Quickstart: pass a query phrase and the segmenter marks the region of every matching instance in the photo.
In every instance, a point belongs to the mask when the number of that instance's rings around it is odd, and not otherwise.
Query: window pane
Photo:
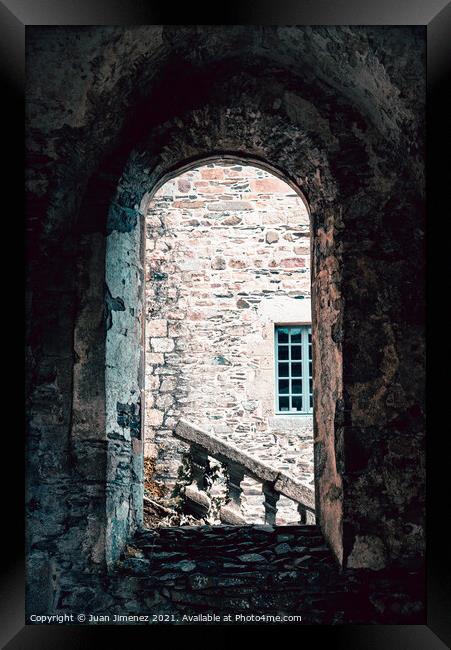
[[[289,364],[287,363],[279,363],[278,366],[278,373],[279,377],[288,377],[289,375]]]
[[[282,379],[280,380],[279,381],[279,394],[288,394],[289,392],[289,380],[286,380]]]
[[[302,339],[301,328],[292,328],[291,331],[291,342],[294,343],[301,343]]]
[[[279,344],[278,349],[278,356],[279,360],[288,360],[288,346],[280,346]]]
[[[296,346],[292,346],[291,349],[291,359],[296,360],[300,360],[302,357],[302,346],[298,345]]]
[[[289,409],[289,398],[287,397],[279,397],[279,411],[288,411]]]
[[[302,397],[298,396],[300,397],[292,397],[292,410],[297,411],[302,411]]]
[[[278,335],[278,342],[281,343],[288,343],[288,333],[289,329],[287,328],[279,328],[277,329]]]
[[[294,325],[296,326],[275,327],[276,345],[277,381],[277,411],[283,413],[302,413],[313,410],[312,349],[312,340],[311,327],[306,325]],[[307,388],[306,381],[308,381],[308,391],[303,395],[303,390]]]

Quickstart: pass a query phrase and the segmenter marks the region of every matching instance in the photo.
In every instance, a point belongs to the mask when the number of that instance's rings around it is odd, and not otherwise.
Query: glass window
[[[312,413],[313,407],[312,351],[311,325],[307,325],[288,327],[276,326],[275,338],[276,352],[276,409],[278,413]]]

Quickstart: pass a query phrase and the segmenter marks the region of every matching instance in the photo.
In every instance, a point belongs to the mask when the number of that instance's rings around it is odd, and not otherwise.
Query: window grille
[[[313,409],[312,355],[311,325],[301,325],[299,326],[276,326],[275,331],[276,386],[276,413],[283,414],[303,414],[312,413]]]

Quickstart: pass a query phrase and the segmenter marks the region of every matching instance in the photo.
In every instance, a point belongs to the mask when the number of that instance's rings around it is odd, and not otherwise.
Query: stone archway
[[[209,151],[200,151],[188,159],[176,161],[182,150],[190,145],[183,142],[193,140],[195,130],[200,150],[204,148],[205,131],[202,127],[202,119],[208,119],[209,109],[203,108],[201,118],[196,110],[190,116],[189,126],[183,123],[166,125],[170,140],[166,145],[164,155],[169,158],[156,167],[151,162],[152,143],[144,141],[131,156],[116,193],[117,200],[109,214],[115,224],[118,218],[131,220],[128,215],[135,214],[134,225],[140,223],[141,235],[135,235],[134,251],[140,251],[141,258],[134,261],[135,268],[143,268],[143,229],[145,210],[153,192],[148,171],[152,164],[154,168],[155,188],[176,171],[196,164],[200,160],[226,157],[255,163],[272,170],[295,187],[300,196],[305,194],[311,208],[312,226],[312,268],[316,278],[312,288],[313,322],[321,344],[315,343],[314,355],[322,396],[315,413],[315,455],[318,472],[316,479],[316,500],[320,521],[327,537],[336,552],[337,558],[341,559],[341,481],[335,457],[335,419],[336,403],[341,404],[341,366],[340,337],[335,342],[331,336],[338,333],[342,315],[339,307],[340,285],[340,255],[335,239],[340,226],[335,223],[341,209],[334,209],[333,202],[336,192],[327,171],[327,163],[324,157],[323,178],[310,160],[308,140],[304,140],[303,153],[298,150],[296,159],[302,166],[299,174],[285,170],[277,161],[289,160],[293,154],[293,140],[286,137],[284,149],[278,139],[271,141],[268,133],[266,158],[255,153],[255,144],[249,144],[249,152],[243,153],[243,142],[254,142],[256,128],[270,131],[276,129],[279,117],[265,121],[259,112],[255,112],[253,122],[246,118],[241,109],[235,109],[236,122],[232,119],[233,109],[228,109],[229,120],[223,122],[224,133],[217,135],[220,142],[231,139],[230,125],[234,123],[236,131],[233,136],[237,144],[237,149],[219,152],[216,147]],[[116,232],[111,239],[111,249],[107,248],[107,269],[108,265],[108,253],[115,258],[116,269],[121,252],[120,238]],[[119,207],[121,196],[129,196],[128,205]],[[135,396],[142,392],[137,379],[133,390]],[[293,126],[294,140],[300,140],[298,127]],[[126,264],[130,264],[131,247],[127,245]],[[120,335],[116,345],[124,352]],[[161,138],[161,133],[153,133],[151,138]],[[123,301],[127,304],[127,296],[118,294]],[[329,185],[330,197],[323,195]],[[176,159],[170,159],[171,146]],[[120,387],[120,381],[113,380],[113,384]],[[112,398],[112,403],[119,403],[120,399]],[[130,242],[129,231],[124,238]],[[212,127],[213,132],[217,127],[216,122]]]

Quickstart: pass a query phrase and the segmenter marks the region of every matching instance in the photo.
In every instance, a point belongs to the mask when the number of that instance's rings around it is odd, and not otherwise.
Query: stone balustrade
[[[277,501],[282,494],[298,504],[299,524],[315,524],[314,491],[286,474],[247,454],[228,441],[223,440],[181,418],[174,430],[174,436],[190,445],[190,454],[193,482],[185,488],[185,498],[190,512],[199,517],[207,515],[211,505],[204,483],[205,475],[208,465],[208,456],[218,460],[226,469],[228,502],[221,507],[219,515],[221,522],[227,524],[242,525],[246,523],[241,512],[241,483],[246,475],[262,483],[262,492],[264,496],[265,524],[275,525],[277,512]]]

